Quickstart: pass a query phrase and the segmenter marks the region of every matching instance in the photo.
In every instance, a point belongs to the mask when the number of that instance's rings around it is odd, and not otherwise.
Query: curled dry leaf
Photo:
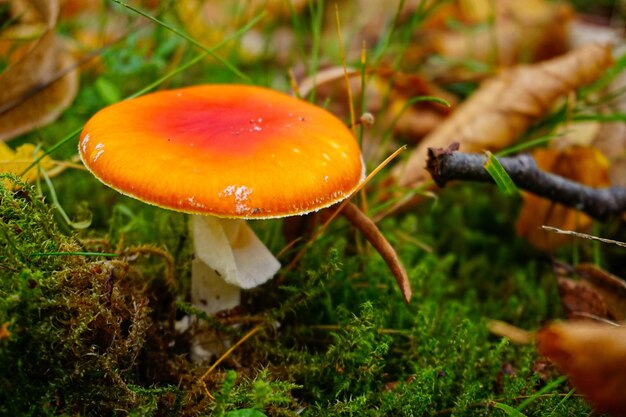
[[[548,112],[561,97],[565,96],[578,87],[588,84],[600,77],[612,62],[611,52],[609,46],[587,45],[560,57],[534,65],[517,67],[505,71],[497,77],[487,80],[471,97],[456,108],[450,117],[415,148],[405,164],[397,166],[392,172],[398,185],[406,187],[419,185],[430,178],[428,172],[425,168],[428,148],[445,148],[452,142],[460,142],[461,148],[464,152],[480,152],[486,149],[497,150],[513,143],[530,125]]]
[[[605,412],[615,416],[626,416],[626,327],[588,322],[562,322],[548,325],[539,331],[536,338],[538,351],[554,363],[559,371],[569,376],[571,382],[581,394],[585,396],[598,412]]]
[[[49,123],[57,118],[60,114],[71,102],[76,94],[78,78],[72,59],[60,39],[51,28],[46,30],[35,41],[25,42],[16,41],[14,45],[1,44],[0,49],[8,51],[7,58],[8,66],[0,75],[0,140],[7,140],[26,132]],[[32,1],[33,9],[37,11],[34,15],[42,19],[48,26],[52,26],[58,14],[58,5],[56,1]],[[23,16],[31,16],[27,12]]]
[[[583,213],[529,193],[524,193],[522,208],[516,224],[516,230],[519,235],[529,240],[535,247],[548,252],[565,243],[571,242],[572,238],[566,235],[551,233],[540,226],[548,225],[562,229],[573,230],[584,230],[591,226],[592,219]],[[609,165],[604,155],[594,148],[588,147],[575,147],[561,150],[553,148],[539,149],[533,152],[533,156],[537,164],[542,170],[547,171],[589,186],[598,188],[610,185],[608,173]]]

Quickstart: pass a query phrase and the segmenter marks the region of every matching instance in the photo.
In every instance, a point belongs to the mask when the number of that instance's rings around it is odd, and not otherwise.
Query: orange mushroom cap
[[[306,213],[329,206],[344,199],[352,193],[364,177],[364,167],[358,144],[349,129],[332,114],[307,102],[261,87],[233,85],[203,85],[158,92],[118,103],[101,110],[88,121],[81,133],[79,151],[84,164],[98,179],[120,192],[151,204],[184,212],[234,218],[272,218]]]

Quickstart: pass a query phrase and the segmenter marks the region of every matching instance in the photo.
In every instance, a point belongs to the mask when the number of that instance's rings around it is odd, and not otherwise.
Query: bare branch
[[[550,200],[581,211],[597,219],[603,220],[626,211],[626,188],[622,187],[593,188],[541,170],[537,166],[533,158],[525,153],[512,157],[502,157],[498,160],[516,185],[522,189]],[[461,180],[493,183],[494,181],[484,168],[486,156],[482,154],[470,154],[457,152],[459,145],[455,143],[446,149],[440,148],[428,148],[427,168],[434,180],[440,187],[444,187],[449,180]]]

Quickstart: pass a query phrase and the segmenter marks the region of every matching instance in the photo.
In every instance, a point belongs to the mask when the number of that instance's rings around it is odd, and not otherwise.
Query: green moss
[[[342,221],[335,222],[322,239],[309,248],[300,268],[288,272],[277,292],[273,282],[246,294],[243,308],[263,330],[243,345],[204,381],[215,399],[208,398],[197,383],[207,365],[191,363],[186,356],[193,331],[181,334],[174,330],[174,320],[195,311],[184,306],[186,297],[190,250],[184,218],[147,207],[136,207],[131,216],[121,204],[113,210],[108,229],[118,244],[101,241],[94,247],[57,229],[53,212],[35,190],[22,184],[20,191],[1,190],[2,235],[0,323],[8,322],[11,335],[0,342],[0,414],[67,414],[106,415],[117,412],[138,415],[232,415],[255,411],[270,415],[404,415],[441,414],[457,415],[493,415],[492,400],[514,406],[546,384],[533,369],[536,354],[531,347],[515,347],[492,336],[486,331],[485,317],[503,319],[531,327],[558,313],[554,306],[556,295],[547,266],[519,255],[530,253],[515,237],[506,216],[487,217],[496,196],[487,194],[477,199],[475,191],[457,187],[433,209],[384,221],[382,225],[406,263],[415,295],[412,304],[404,305],[383,261],[375,253],[360,256]],[[143,239],[166,242],[176,265],[177,286],[169,287],[162,258],[148,258],[119,242],[139,242]],[[432,254],[393,235],[398,226],[425,242],[439,242]],[[41,256],[41,253],[98,250],[115,251],[121,256]],[[529,410],[549,410],[559,404],[560,396],[545,395],[531,403]],[[251,328],[247,326],[232,328],[212,319],[208,322],[231,335],[235,341]],[[579,400],[571,399],[563,406],[573,415],[588,410]],[[436,225],[445,222],[464,235],[459,239]],[[471,196],[473,211],[457,209]],[[499,248],[502,239],[519,252]]]
[[[141,355],[150,338],[149,331],[154,331],[149,298],[144,277],[122,257],[112,259],[98,256],[58,256],[59,252],[75,253],[86,249],[75,237],[63,235],[57,228],[52,212],[34,189],[18,183],[18,192],[0,188],[0,217],[2,221],[2,233],[0,237],[2,279],[0,283],[0,322],[9,324],[10,336],[0,342],[0,413],[7,415],[38,414],[59,412],[97,414],[121,408],[128,409],[150,400],[151,396],[139,395],[127,386],[135,381]]]

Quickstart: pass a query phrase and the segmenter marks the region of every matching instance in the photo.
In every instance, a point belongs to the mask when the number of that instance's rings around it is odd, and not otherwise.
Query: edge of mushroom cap
[[[235,213],[230,213],[226,214],[213,211],[213,212],[202,209],[195,210],[189,207],[176,207],[172,205],[160,203],[140,196],[117,185],[102,178],[92,167],[90,163],[86,158],[83,139],[87,140],[88,133],[85,128],[81,133],[79,143],[79,155],[86,168],[100,181],[121,194],[138,200],[150,205],[183,213],[212,216],[221,218],[242,219],[268,219],[288,217],[313,213],[336,204],[350,197],[354,192],[362,183],[365,177],[366,168],[361,154],[359,152],[359,160],[361,171],[359,179],[352,187],[346,190],[339,190],[333,193],[331,197],[321,203],[307,203],[305,209],[292,211],[284,210],[274,213],[262,210],[258,211],[247,211],[241,214]],[[265,90],[272,93],[296,99],[286,94],[268,88],[255,86],[244,86],[256,89]],[[336,118],[335,116],[325,110],[310,103],[304,102],[309,105],[317,108]],[[193,86],[168,91],[176,91],[195,88]],[[227,84],[224,86],[235,87],[239,87],[233,84]]]
[[[145,200],[105,182],[89,169],[89,171],[94,177],[107,186],[119,193],[127,197],[132,198],[146,204],[164,209],[187,214],[211,216],[220,218],[229,219],[260,220],[265,220],[276,219],[295,216],[301,216],[317,212],[330,207],[343,201],[353,195],[355,191],[359,188],[366,176],[365,164],[361,156],[362,173],[359,182],[348,192],[341,196],[326,203],[307,210],[296,212],[271,215],[256,215],[252,214],[242,215],[226,215],[210,213],[203,211],[197,211],[182,209],[177,209]],[[84,163],[82,154],[79,153],[82,162]]]

